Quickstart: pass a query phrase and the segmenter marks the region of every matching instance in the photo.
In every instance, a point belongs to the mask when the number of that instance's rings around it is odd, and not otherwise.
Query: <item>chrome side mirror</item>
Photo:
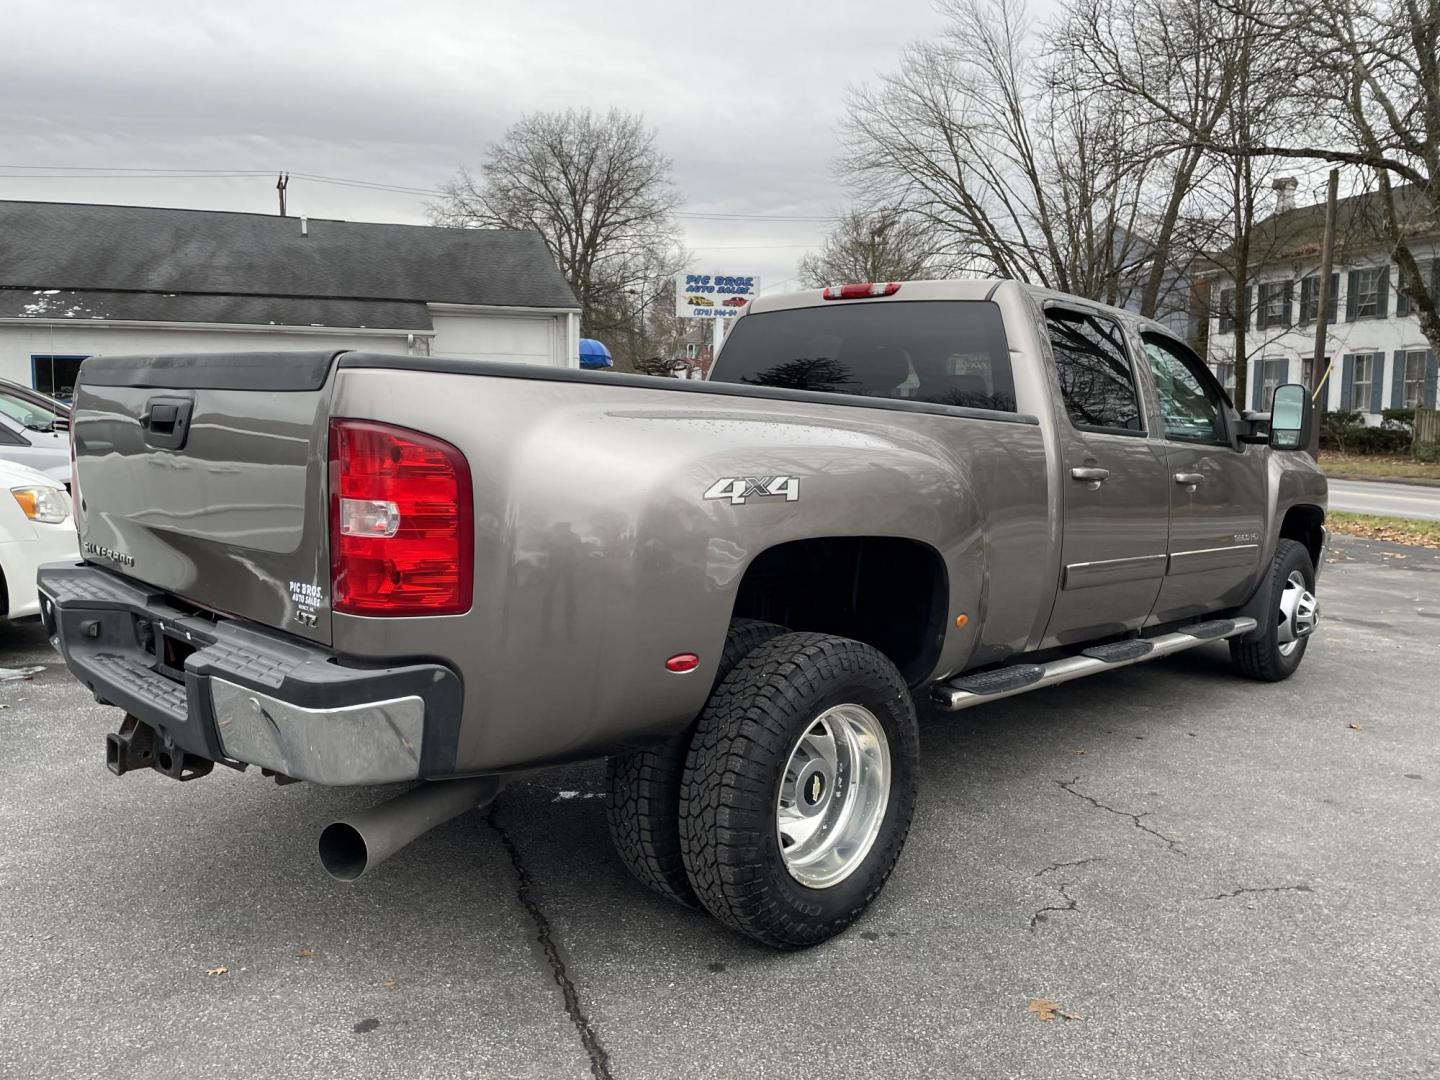
[[[1270,445],[1277,450],[1298,450],[1304,446],[1311,413],[1311,403],[1308,389],[1300,384],[1285,384],[1276,388],[1272,400],[1270,424]]]

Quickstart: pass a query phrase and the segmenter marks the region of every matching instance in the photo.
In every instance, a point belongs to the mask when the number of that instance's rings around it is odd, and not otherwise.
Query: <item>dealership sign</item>
[[[726,319],[738,316],[746,304],[758,294],[759,278],[753,275],[707,274],[686,272],[676,275],[676,315],[681,318]]]

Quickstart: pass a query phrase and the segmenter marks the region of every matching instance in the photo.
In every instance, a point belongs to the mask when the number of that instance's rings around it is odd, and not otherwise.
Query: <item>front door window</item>
[[[1146,353],[1155,381],[1160,401],[1163,430],[1167,439],[1228,444],[1223,396],[1201,361],[1182,346],[1157,335],[1146,335],[1144,339]]]

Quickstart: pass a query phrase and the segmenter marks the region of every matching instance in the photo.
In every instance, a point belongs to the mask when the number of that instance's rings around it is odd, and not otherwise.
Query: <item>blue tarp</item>
[[[580,366],[587,369],[612,368],[613,364],[610,352],[606,346],[598,340],[581,338],[579,342],[579,354]]]

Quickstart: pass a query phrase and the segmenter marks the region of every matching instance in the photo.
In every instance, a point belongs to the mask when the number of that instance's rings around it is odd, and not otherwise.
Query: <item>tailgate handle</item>
[[[146,444],[163,449],[179,449],[183,447],[189,430],[193,400],[175,397],[157,397],[149,400],[140,419]]]

